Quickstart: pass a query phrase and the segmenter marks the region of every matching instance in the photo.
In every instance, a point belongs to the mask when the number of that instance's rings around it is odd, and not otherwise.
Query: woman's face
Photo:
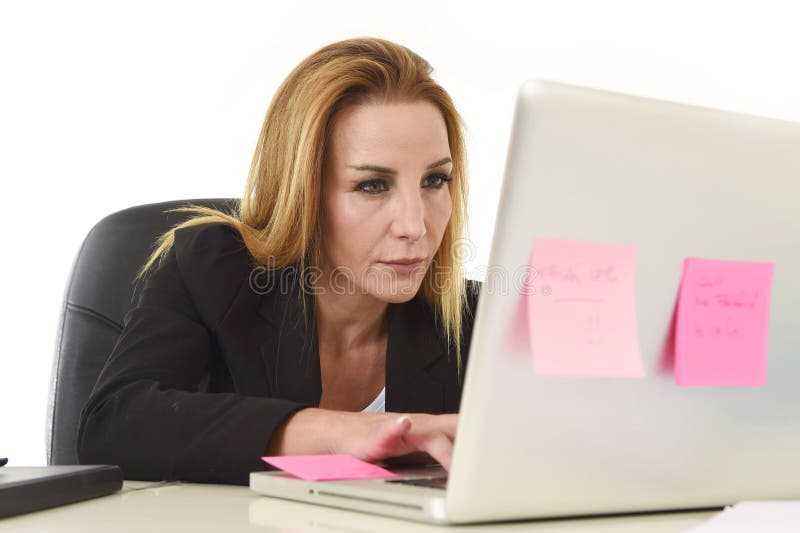
[[[409,300],[416,294],[440,244],[453,208],[448,183],[452,165],[446,126],[442,115],[434,105],[425,101],[415,101],[348,106],[337,113],[327,151],[322,186],[322,213],[321,266],[326,278],[322,285],[338,293],[368,294],[387,302],[401,302]]]

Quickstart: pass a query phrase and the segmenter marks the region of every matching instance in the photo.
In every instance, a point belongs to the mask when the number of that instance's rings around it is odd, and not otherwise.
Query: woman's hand
[[[433,415],[417,413],[413,414],[391,413],[353,413],[341,412],[341,423],[336,425],[337,437],[333,442],[333,453],[345,453],[367,461],[376,461],[417,455],[421,452],[429,456],[441,464],[446,470],[450,469],[454,441],[458,419],[458,414]]]

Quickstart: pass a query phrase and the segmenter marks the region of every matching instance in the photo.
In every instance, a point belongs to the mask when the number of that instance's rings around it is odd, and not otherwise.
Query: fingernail
[[[396,419],[397,424],[401,424],[406,420],[410,422],[410,417],[409,417],[405,415]]]

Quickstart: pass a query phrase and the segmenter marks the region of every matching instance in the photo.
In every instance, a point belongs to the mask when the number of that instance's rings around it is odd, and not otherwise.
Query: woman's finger
[[[449,437],[443,433],[434,433],[424,440],[422,444],[421,449],[427,453],[435,460],[441,464],[445,469],[449,471],[452,458],[453,444]]]
[[[449,437],[452,442],[455,438],[458,422],[458,414],[444,414],[435,416],[436,425],[437,429]]]
[[[371,447],[377,455],[382,455],[387,452],[395,452],[398,448],[398,444],[402,442],[404,435],[407,434],[411,426],[411,422],[409,416],[400,416],[400,417],[388,420],[382,423],[378,431],[378,435],[373,442]],[[404,444],[401,449],[405,447]]]

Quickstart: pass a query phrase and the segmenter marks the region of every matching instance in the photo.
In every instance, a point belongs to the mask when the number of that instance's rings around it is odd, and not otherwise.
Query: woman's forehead
[[[352,164],[388,163],[388,161],[355,161],[364,157],[390,159],[402,155],[405,160],[411,155],[424,161],[430,159],[449,155],[449,147],[446,124],[440,111],[432,104],[426,101],[404,102],[356,105],[341,110],[335,120],[330,141],[331,153],[337,163]]]

